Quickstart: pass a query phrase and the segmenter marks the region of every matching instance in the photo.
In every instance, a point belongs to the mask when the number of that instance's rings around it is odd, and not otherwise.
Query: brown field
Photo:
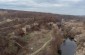
[[[63,40],[66,36],[70,35],[74,37],[75,37],[76,42],[78,46],[77,48],[76,55],[85,55],[85,17],[80,16],[66,15],[55,14],[47,13],[34,12],[22,11],[10,10],[0,9],[0,55],[58,55],[57,50],[58,52],[59,47]]]

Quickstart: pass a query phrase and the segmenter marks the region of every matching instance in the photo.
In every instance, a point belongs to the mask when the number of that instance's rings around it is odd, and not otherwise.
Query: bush
[[[6,50],[4,50],[6,54],[11,54],[9,55],[13,54],[12,55],[17,53],[18,49],[18,48],[13,41],[14,40],[9,40],[8,45],[5,49]]]

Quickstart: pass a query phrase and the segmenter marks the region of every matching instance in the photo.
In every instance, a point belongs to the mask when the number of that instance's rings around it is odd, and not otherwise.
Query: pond
[[[74,40],[70,40],[69,38],[67,39],[62,43],[60,49],[61,47],[61,54],[64,55],[74,55],[76,52],[77,45],[75,41]]]

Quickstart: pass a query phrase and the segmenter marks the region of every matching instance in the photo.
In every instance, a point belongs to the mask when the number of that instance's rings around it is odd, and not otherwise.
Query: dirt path
[[[31,55],[35,55],[45,48],[50,42],[52,39],[49,40],[39,49],[34,52],[35,53],[29,54]]]

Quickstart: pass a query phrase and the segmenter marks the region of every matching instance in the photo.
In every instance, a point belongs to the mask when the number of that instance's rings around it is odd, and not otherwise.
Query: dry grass
[[[16,29],[15,32],[12,33],[14,34],[10,33],[11,36],[7,39],[10,41],[6,43],[8,43],[7,48],[4,49],[4,52],[7,53],[2,55],[10,54],[8,55],[10,55],[14,53],[17,53],[14,55],[24,55],[22,54],[27,55],[31,55],[29,54],[34,55],[58,55],[58,54],[57,52],[60,46],[63,41],[64,38],[70,35],[71,36],[75,37],[76,41],[77,39],[78,49],[77,53],[79,53],[78,51],[85,51],[81,49],[84,48],[85,48],[84,44],[83,44],[85,41],[85,36],[84,32],[85,34],[85,29],[84,29],[85,27],[84,27],[82,22],[73,21],[69,21],[67,22],[63,22],[63,23],[60,28],[60,30],[57,24],[55,23],[50,24],[53,25],[51,26],[47,25],[49,24],[48,22],[46,25],[41,25],[38,29],[40,30],[35,30],[35,27],[39,27],[37,25],[39,24],[34,23],[34,26],[33,24],[29,25],[28,26],[24,25],[26,27],[21,27],[20,30]],[[21,29],[23,29],[22,32],[26,33],[25,34],[24,36],[20,36],[16,34],[22,33],[21,32]],[[27,28],[31,29],[31,30],[27,32],[26,28]],[[17,45],[16,43],[17,46],[14,46],[16,45],[12,42],[15,41],[16,41]],[[52,28],[50,29],[48,29],[48,27]],[[10,38],[13,40],[8,39]],[[2,45],[4,43],[3,41]],[[18,32],[19,30],[20,32]],[[30,28],[29,27],[30,25]],[[10,51],[7,51],[8,50]]]

